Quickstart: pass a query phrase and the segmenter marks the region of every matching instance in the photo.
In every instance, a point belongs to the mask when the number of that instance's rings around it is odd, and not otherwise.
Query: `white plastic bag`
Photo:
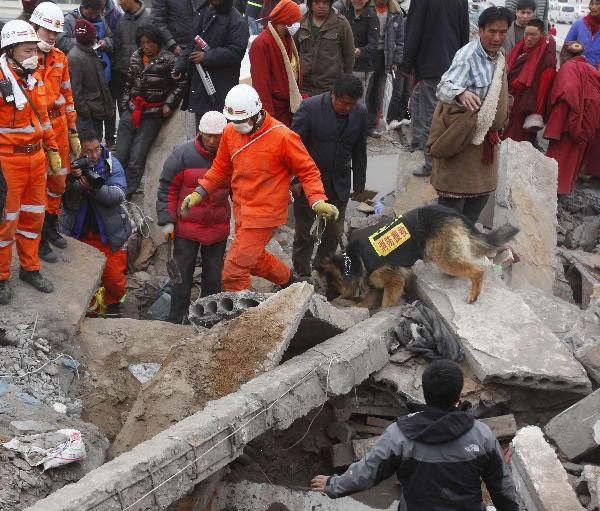
[[[72,429],[64,429],[57,431],[68,437],[67,441],[62,443],[52,450],[47,453],[46,457],[41,460],[38,464],[43,464],[44,470],[60,466],[85,459],[86,457],[86,451],[80,431]]]

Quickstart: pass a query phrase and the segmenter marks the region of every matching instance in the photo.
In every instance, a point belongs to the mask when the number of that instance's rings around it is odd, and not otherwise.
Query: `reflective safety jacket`
[[[68,127],[70,129],[76,130],[76,113],[72,94],[69,70],[67,56],[60,50],[55,48],[46,53],[39,51],[38,67],[38,71],[41,75],[46,89],[46,100],[48,112],[51,117],[66,114]]]
[[[32,74],[36,81],[32,89],[28,89],[26,83],[11,68],[10,70],[35,106],[40,118],[27,101],[21,110],[17,109],[15,103],[8,101],[0,92],[0,152],[5,152],[8,146],[24,146],[43,143],[48,148],[58,150],[53,129],[48,116],[46,101],[46,94],[45,87],[40,75],[37,71]],[[0,80],[7,80],[0,69]]]

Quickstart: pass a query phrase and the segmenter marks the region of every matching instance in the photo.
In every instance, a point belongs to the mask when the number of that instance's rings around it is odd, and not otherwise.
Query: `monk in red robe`
[[[568,60],[563,62],[557,75],[549,97],[549,116],[544,138],[551,140],[546,155],[558,161],[558,195],[570,194],[574,187],[588,146],[595,136],[600,122],[600,73],[582,56],[583,50],[581,43],[574,41],[566,44],[563,48],[563,53]]]
[[[534,142],[538,130],[543,128],[546,112],[547,98],[556,74],[556,44],[553,38],[545,34],[544,23],[537,18],[528,22],[525,28],[523,39],[519,41],[508,56],[508,77],[509,92],[514,98],[508,123],[503,132],[502,139],[509,138],[516,141],[525,141]]]

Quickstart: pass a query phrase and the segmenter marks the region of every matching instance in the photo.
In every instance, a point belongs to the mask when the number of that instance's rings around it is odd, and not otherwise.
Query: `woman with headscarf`
[[[258,93],[264,109],[275,118],[287,126],[291,127],[292,117],[298,108],[302,99],[299,89],[301,74],[299,56],[292,36],[298,31],[301,14],[299,6],[293,0],[281,0],[271,12],[266,29],[255,39],[250,48],[249,55],[251,66],[252,85]]]

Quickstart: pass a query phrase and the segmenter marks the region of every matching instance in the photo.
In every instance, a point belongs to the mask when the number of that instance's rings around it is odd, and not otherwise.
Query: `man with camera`
[[[102,278],[102,288],[91,305],[90,310],[101,315],[107,314],[114,315],[119,313],[120,305],[125,298],[127,255],[127,241],[132,231],[130,220],[123,206],[127,187],[123,167],[115,157],[111,157],[107,148],[101,144],[95,132],[80,132],[81,158],[71,163],[71,173],[67,179],[67,188],[63,197],[63,209],[60,219],[60,227],[64,233],[92,246],[104,253],[107,259]]]

